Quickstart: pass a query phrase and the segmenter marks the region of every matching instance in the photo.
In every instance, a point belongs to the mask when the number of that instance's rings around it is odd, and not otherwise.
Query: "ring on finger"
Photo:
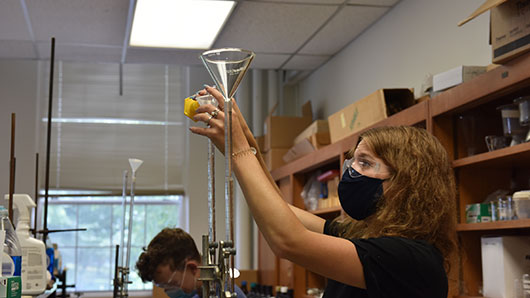
[[[211,114],[211,115],[213,118],[217,118],[217,116],[220,111],[220,110],[216,108],[216,109],[213,110]]]
[[[206,122],[205,122],[208,126],[210,122],[212,118],[213,118],[215,117],[211,114],[209,114],[209,116]]]

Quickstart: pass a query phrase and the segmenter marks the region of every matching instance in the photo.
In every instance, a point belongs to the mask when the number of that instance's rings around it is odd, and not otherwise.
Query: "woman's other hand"
[[[224,98],[220,92],[216,89],[205,85],[205,89],[200,91],[199,90],[199,95],[204,95],[205,91],[216,98],[219,104],[218,108],[209,104],[199,106],[196,111],[196,115],[194,116],[194,120],[204,122],[208,127],[190,127],[190,131],[196,134],[205,136],[209,138],[224,155],[224,131],[225,129],[224,122],[226,114],[224,110],[225,106]],[[239,109],[232,109],[232,136],[233,152],[237,152],[248,149],[250,147],[243,132],[237,111]],[[232,98],[232,104],[236,105],[235,101]]]

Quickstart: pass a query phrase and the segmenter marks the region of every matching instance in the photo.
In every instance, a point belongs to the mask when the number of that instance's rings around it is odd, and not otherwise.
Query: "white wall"
[[[316,117],[323,119],[353,102],[381,88],[404,87],[414,87],[417,94],[427,73],[434,74],[448,70],[459,65],[487,65],[491,63],[491,48],[488,43],[489,25],[489,12],[468,23],[462,27],[458,27],[457,23],[466,17],[482,4],[485,0],[445,0],[441,1],[409,0],[402,0],[399,4],[329,61],[299,84],[299,95],[302,102],[311,100]]]
[[[9,167],[11,136],[11,113],[16,113],[15,140],[16,173],[15,184],[15,192],[20,193],[27,193],[34,197],[34,189],[36,142],[36,114],[37,108],[36,104],[37,88],[37,63],[33,61],[0,60],[0,193],[1,197],[0,202],[3,202],[4,194],[9,194]],[[43,156],[38,157],[43,160]]]

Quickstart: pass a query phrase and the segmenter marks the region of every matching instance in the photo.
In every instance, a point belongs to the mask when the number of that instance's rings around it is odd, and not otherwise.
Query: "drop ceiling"
[[[0,59],[19,59],[46,60],[50,58],[50,41],[53,36],[56,40],[55,56],[56,60],[105,63],[142,63],[192,65],[200,65],[198,56],[203,50],[187,50],[133,47],[127,46],[135,0],[0,0]],[[238,47],[252,50],[257,54],[252,67],[261,69],[314,70],[327,61],[398,3],[398,0],[240,0],[215,41],[213,48],[226,47]],[[200,22],[200,15],[190,19],[190,27],[195,22]]]

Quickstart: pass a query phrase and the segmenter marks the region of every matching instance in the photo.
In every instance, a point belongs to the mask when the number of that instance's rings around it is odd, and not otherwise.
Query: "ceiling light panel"
[[[218,34],[235,5],[235,1],[195,0],[138,0],[133,21],[130,43],[131,46],[194,49],[209,49],[215,40]]]

